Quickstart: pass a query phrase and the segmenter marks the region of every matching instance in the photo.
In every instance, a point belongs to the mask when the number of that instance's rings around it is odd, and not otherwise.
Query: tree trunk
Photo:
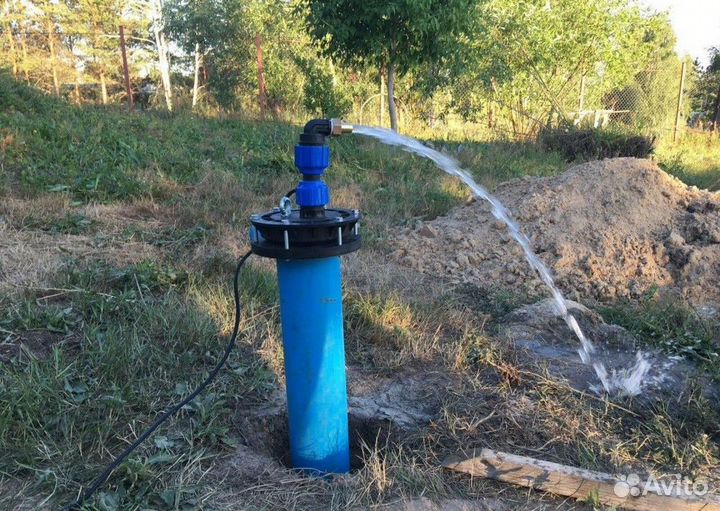
[[[50,53],[50,62],[53,84],[53,88],[55,96],[60,96],[60,90],[57,70],[56,61],[54,38],[54,28],[51,22],[48,22],[46,26],[47,30],[48,37],[48,41]]]
[[[380,73],[380,97],[379,124],[382,128],[384,124],[385,106],[385,90],[384,77],[382,73]]]
[[[108,97],[106,80],[104,72],[101,72],[100,75],[101,92],[102,100],[102,104],[105,105],[108,103]]]
[[[259,100],[259,104],[261,115],[264,116],[268,107],[267,100],[267,92],[265,80],[263,54],[262,41],[262,37],[258,32],[255,37],[256,54],[258,73]]]
[[[153,29],[161,78],[167,109],[172,112],[173,108],[172,90],[170,72],[170,64],[168,56],[168,50],[166,41],[163,33],[161,24],[162,8],[162,1],[156,0],[155,5],[155,18],[153,21]]]
[[[4,3],[4,15],[7,21],[5,25],[5,32],[6,32],[9,45],[9,51],[11,56],[12,62],[12,68],[13,76],[17,78],[18,70],[18,65],[17,52],[14,39],[12,32],[12,26],[10,22],[11,10],[10,3],[6,0]]]
[[[194,78],[192,98],[192,109],[194,110],[197,104],[198,100],[199,81],[201,61],[201,57],[200,52],[199,43],[196,43],[195,48],[194,71]]]
[[[160,68],[166,105],[169,111],[173,111],[173,104],[172,89],[170,73],[170,66],[167,49],[167,45],[163,34],[158,31],[158,36],[160,60]]]
[[[101,64],[101,69],[99,73],[99,77],[101,86],[101,96],[102,104],[105,105],[108,103],[107,85],[106,82],[105,72]],[[93,57],[94,63],[97,63],[97,52],[99,47],[99,43],[98,30],[96,26],[93,26],[93,48],[95,51]]]
[[[395,75],[396,71],[394,62],[391,60],[387,67],[387,85],[388,103],[391,129],[396,132],[398,131],[398,124],[397,111],[395,99]]]
[[[22,63],[24,77],[26,82],[29,82],[28,58],[27,54],[27,50],[24,36],[22,34],[20,38],[20,44],[22,53],[23,65]]]
[[[123,76],[126,94],[126,99],[129,112],[133,110],[134,100],[130,81],[127,57],[126,45],[124,33],[124,25],[119,25],[119,40],[121,53],[123,72]],[[147,100],[142,102],[143,111],[147,104]]]

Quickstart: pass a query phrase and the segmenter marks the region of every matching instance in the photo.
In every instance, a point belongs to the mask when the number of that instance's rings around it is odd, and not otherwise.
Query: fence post
[[[680,127],[682,105],[683,99],[684,86],[686,70],[686,62],[683,60],[681,67],[680,85],[679,86],[677,103],[676,107],[676,111],[675,120],[672,139],[673,143],[677,141],[678,132]]]
[[[124,32],[124,26],[120,25],[119,29],[121,52],[122,56],[123,68],[124,79],[127,97],[128,110],[131,111],[133,110],[133,100],[129,76],[129,72],[127,59],[126,46]]]

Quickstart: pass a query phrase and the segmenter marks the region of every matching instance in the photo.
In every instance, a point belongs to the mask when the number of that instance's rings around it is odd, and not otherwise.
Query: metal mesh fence
[[[609,128],[629,129],[661,137],[677,137],[687,124],[690,103],[688,99],[691,92],[692,83],[686,63],[675,62],[668,64],[658,64],[638,73],[632,82],[609,90],[583,78],[578,96],[578,109],[573,114],[574,122],[579,125],[587,125],[600,128]]]
[[[677,61],[655,64],[636,74],[631,82],[618,85],[607,85],[600,76],[573,76],[552,91],[545,90],[530,81],[500,85],[475,84],[470,80],[461,80],[439,98],[433,98],[434,110],[444,111],[439,120],[450,126],[460,126],[485,132],[487,135],[518,140],[535,138],[543,128],[571,125],[581,128],[601,128],[645,134],[661,138],[676,138],[688,129],[688,123],[692,118],[690,99],[694,83],[691,65]]]

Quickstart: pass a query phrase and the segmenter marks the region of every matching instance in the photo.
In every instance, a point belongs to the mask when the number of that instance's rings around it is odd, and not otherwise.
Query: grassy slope
[[[720,190],[720,139],[717,135],[695,134],[688,134],[679,144],[664,143],[659,146],[656,152],[656,158],[661,167],[667,172],[676,176],[688,184],[716,191]]]
[[[54,505],[70,497],[157,415],[158,409],[188,393],[214,364],[231,325],[231,296],[227,282],[235,257],[243,249],[248,214],[269,208],[297,180],[290,160],[297,127],[282,124],[121,113],[104,109],[79,109],[41,96],[0,76],[0,140],[4,185],[2,216],[14,235],[53,244],[66,239],[90,249],[99,245],[101,257],[78,257],[72,252],[37,284],[5,289],[0,305],[0,508],[12,508],[29,498],[29,509],[48,496]],[[121,467],[93,504],[99,509],[191,509],[200,505],[274,507],[365,504],[418,494],[475,496],[493,490],[439,472],[435,459],[462,446],[491,446],[515,450],[512,443],[543,448],[551,442],[550,457],[590,468],[603,468],[625,462],[703,470],[716,461],[717,451],[705,433],[714,419],[698,396],[691,396],[676,410],[635,409],[639,416],[581,397],[538,374],[518,374],[512,359],[483,332],[485,322],[502,313],[496,302],[464,308],[462,299],[449,293],[429,303],[412,301],[402,291],[347,289],[347,334],[349,363],[370,378],[410,367],[439,367],[462,378],[455,398],[444,404],[439,420],[396,447],[368,450],[366,467],[344,484],[286,482],[252,491],[223,484],[216,468],[243,443],[242,411],[265,401],[283,377],[274,278],[265,265],[255,261],[242,277],[245,311],[238,348],[212,388]],[[414,218],[439,215],[467,197],[467,192],[424,161],[351,137],[334,143],[336,157],[329,177],[337,203],[365,210],[370,244],[378,249],[389,228]],[[543,154],[532,146],[503,144],[465,144],[460,156],[487,185],[526,173],[553,174],[566,166],[557,156]],[[152,250],[153,257],[137,257],[124,245]],[[492,411],[494,418],[479,425]]]

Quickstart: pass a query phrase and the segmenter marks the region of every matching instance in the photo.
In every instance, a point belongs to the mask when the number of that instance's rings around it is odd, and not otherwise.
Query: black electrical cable
[[[283,196],[288,198],[291,197],[296,192],[296,188],[294,188],[287,193]]]
[[[80,509],[85,501],[91,497],[103,484],[115,469],[164,422],[196,397],[212,382],[228,359],[234,346],[239,330],[241,306],[239,294],[239,277],[241,268],[252,253],[251,251],[241,257],[235,271],[233,283],[235,310],[235,317],[233,331],[222,358],[216,365],[205,380],[189,395],[181,401],[168,409],[161,415],[128,447],[111,463],[104,470],[93,482],[75,501],[62,508],[63,511],[68,511]]]

